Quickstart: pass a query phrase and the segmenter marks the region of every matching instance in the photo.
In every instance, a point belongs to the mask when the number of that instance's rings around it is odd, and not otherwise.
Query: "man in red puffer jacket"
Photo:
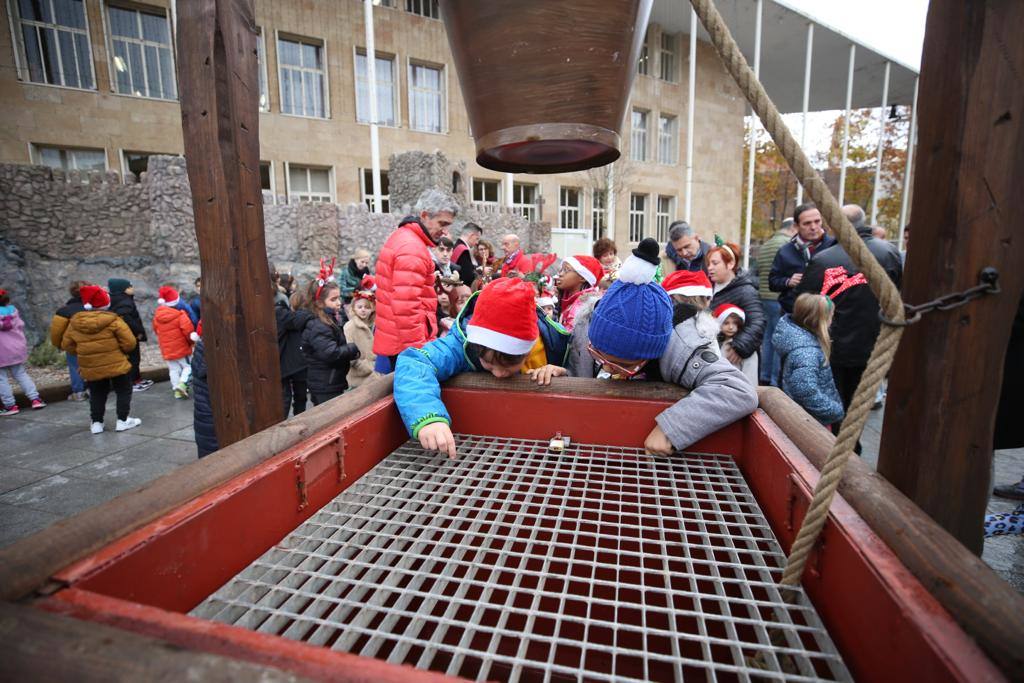
[[[403,219],[397,230],[391,234],[381,249],[376,265],[377,303],[373,348],[376,359],[375,371],[386,373],[393,372],[396,356],[408,347],[420,347],[437,337],[437,296],[434,288],[435,267],[430,250],[442,236],[447,234],[458,210],[457,202],[453,197],[439,190],[431,189],[423,192],[416,201],[414,215]]]

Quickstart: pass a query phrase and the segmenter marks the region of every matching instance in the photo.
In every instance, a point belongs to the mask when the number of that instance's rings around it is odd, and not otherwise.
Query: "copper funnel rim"
[[[477,163],[486,168],[503,172],[543,174],[578,171],[608,164],[619,158],[620,137],[616,132],[603,127],[580,123],[540,123],[505,128],[480,136],[477,146]]]

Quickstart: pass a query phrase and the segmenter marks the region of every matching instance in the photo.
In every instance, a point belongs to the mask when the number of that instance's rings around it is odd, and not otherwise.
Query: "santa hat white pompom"
[[[157,301],[158,304],[161,305],[165,304],[167,302],[162,298],[158,298]]]
[[[92,310],[93,308],[93,306],[91,304],[87,303],[82,307],[86,310]]]
[[[658,243],[652,238],[644,238],[627,258],[618,272],[617,279],[634,284],[642,285],[653,281],[659,264],[659,250]]]

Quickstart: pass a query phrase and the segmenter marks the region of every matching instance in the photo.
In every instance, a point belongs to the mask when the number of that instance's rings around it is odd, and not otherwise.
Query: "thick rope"
[[[724,64],[779,149],[791,169],[834,231],[837,239],[867,280],[887,318],[898,323],[905,319],[903,302],[896,287],[843,213],[837,201],[811,164],[784,123],[778,110],[749,66],[712,0],[690,0],[692,5]],[[878,389],[891,366],[904,326],[883,326],[842,425],[839,434],[822,470],[806,515],[791,548],[781,582],[785,586],[798,586],[809,555],[826,521],[829,509],[842,477],[844,466],[863,429]]]

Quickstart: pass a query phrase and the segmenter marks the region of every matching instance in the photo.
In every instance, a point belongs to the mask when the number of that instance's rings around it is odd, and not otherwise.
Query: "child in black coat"
[[[330,272],[310,284],[306,299],[306,307],[312,315],[302,331],[302,350],[308,365],[307,380],[311,401],[315,406],[342,394],[348,387],[346,376],[349,370],[351,361],[360,357],[358,345],[346,342],[342,327],[347,320],[343,311],[340,289],[337,283],[330,280]]]
[[[127,356],[131,365],[130,378],[132,382],[134,392],[144,391],[152,386],[153,381],[141,379],[141,356],[140,343],[147,341],[146,331],[134,299],[134,289],[130,280],[122,278],[109,278],[108,287],[111,302],[110,310],[121,317],[135,336],[137,343],[135,347]]]
[[[286,420],[290,411],[296,416],[305,411],[307,402],[307,372],[308,364],[302,350],[302,332],[314,316],[308,309],[300,308],[293,310],[284,301],[278,301],[275,306],[275,311],[282,386],[283,414]]]

